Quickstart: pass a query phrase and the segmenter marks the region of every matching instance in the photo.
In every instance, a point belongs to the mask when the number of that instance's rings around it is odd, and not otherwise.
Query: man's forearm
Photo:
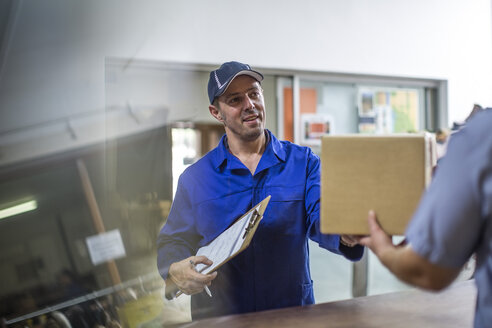
[[[380,256],[381,262],[396,276],[403,281],[421,288],[432,290],[440,290],[448,286],[457,276],[460,270],[459,268],[446,268],[433,264],[416,253],[408,246],[390,248],[384,251]]]

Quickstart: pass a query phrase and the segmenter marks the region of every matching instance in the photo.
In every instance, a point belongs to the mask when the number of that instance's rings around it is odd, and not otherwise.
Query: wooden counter
[[[456,283],[447,289],[439,293],[426,292],[418,290],[399,292],[356,298],[348,300],[318,304],[309,306],[288,308],[237,315],[232,315],[196,321],[177,326],[178,327],[212,327],[216,328],[229,327],[301,328],[322,327],[386,327],[391,328],[414,327],[424,327],[428,328],[437,327],[472,327],[473,322],[476,294],[476,288],[473,280]]]

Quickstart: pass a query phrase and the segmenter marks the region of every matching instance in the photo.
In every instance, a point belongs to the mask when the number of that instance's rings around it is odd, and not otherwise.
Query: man
[[[370,236],[362,237],[358,243],[369,247],[386,267],[398,277],[404,281],[422,288],[437,290],[443,289],[453,281],[472,254],[476,253],[477,266],[475,276],[478,293],[474,327],[490,327],[492,320],[492,110],[488,109],[476,114],[464,127],[451,138],[447,153],[441,161],[431,185],[421,201],[406,231],[407,246],[395,247],[379,225],[374,212],[369,213]]]
[[[319,228],[320,160],[309,148],[278,140],[270,131],[265,129],[265,105],[261,86],[262,74],[239,62],[227,62],[211,73],[208,88],[210,114],[223,124],[226,132],[218,146],[186,170],[180,177],[174,201],[167,221],[158,238],[158,268],[167,285],[176,285],[183,293],[192,295],[191,304],[193,319],[214,316],[263,310],[314,303],[313,289],[309,267],[308,237],[317,242],[320,246],[351,260],[359,260],[363,253],[363,247],[356,245],[350,236],[322,235]],[[190,262],[212,264],[202,256],[194,256],[198,248],[209,243],[245,212],[269,195],[271,199],[252,241],[248,248],[223,266],[215,273],[207,275],[197,273]],[[202,292],[205,285],[210,287],[213,298]]]

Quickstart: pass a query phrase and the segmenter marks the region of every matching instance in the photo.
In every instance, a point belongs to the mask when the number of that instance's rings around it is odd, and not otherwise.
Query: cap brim
[[[217,93],[215,97],[221,96],[227,89],[231,82],[238,76],[243,75],[247,75],[252,77],[258,81],[259,82],[261,82],[264,78],[262,74],[258,72],[251,70],[242,70],[237,73],[228,81],[222,85],[222,89],[223,90],[219,89],[219,93]]]

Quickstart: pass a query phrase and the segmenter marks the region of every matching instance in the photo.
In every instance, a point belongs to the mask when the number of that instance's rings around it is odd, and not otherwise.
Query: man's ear
[[[222,116],[216,106],[212,105],[209,105],[209,110],[212,116],[216,118],[219,122],[223,122],[223,120]]]

